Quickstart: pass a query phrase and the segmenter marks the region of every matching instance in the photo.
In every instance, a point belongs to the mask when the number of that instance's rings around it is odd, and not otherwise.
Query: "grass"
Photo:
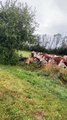
[[[67,86],[63,85],[59,79],[54,75],[58,70],[53,68],[52,70],[52,67],[49,71],[49,75],[53,69],[54,69],[54,73],[53,73],[52,77],[47,74],[49,67],[48,67],[46,71],[46,69],[41,70],[38,66],[34,65],[29,65],[22,63],[21,62],[21,66],[8,66],[0,65],[0,120],[67,120]],[[30,52],[23,51],[19,51],[18,54],[20,55],[21,53],[24,57],[28,57],[30,54]],[[61,72],[66,73],[64,70]],[[36,67],[36,71],[35,69]]]
[[[23,51],[19,50],[18,53],[18,54],[23,56],[24,57],[30,57],[30,54],[32,54],[28,51]]]
[[[60,80],[58,83],[53,82],[55,81],[53,80],[43,76],[37,76],[39,75],[35,72],[28,71],[23,69],[22,67],[16,66],[15,67],[7,66],[0,65],[0,120],[67,120],[67,90],[66,86],[60,84]]]

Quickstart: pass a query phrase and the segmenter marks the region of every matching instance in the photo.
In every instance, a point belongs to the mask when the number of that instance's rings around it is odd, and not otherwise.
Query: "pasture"
[[[30,54],[32,54],[28,51],[23,51],[19,50],[18,53],[19,57],[21,54],[21,56],[26,57],[30,57]]]
[[[28,65],[16,66],[8,66],[0,65],[0,120],[67,120],[67,86],[63,85],[60,80],[56,78],[54,80],[53,77],[49,77],[42,74],[40,70],[33,70],[33,67]],[[22,52],[23,56],[24,56],[28,57],[26,56],[30,55],[30,52]]]

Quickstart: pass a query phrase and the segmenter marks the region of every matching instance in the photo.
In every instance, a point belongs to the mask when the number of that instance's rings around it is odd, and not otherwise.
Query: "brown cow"
[[[27,64],[33,63],[34,60],[33,57],[29,57],[26,61]]]
[[[58,57],[54,57],[54,59],[57,65],[59,64],[61,60],[64,60],[64,58],[60,56],[56,56]]]

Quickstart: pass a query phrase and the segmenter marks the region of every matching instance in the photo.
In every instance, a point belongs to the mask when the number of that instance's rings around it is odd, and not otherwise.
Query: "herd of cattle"
[[[52,54],[46,54],[38,52],[33,52],[35,51],[31,52],[31,57],[27,58],[22,58],[21,61],[24,61],[29,64],[34,62],[43,64],[44,65],[45,65],[49,63],[59,65],[57,66],[66,68],[67,66],[67,55],[61,56],[56,55]]]

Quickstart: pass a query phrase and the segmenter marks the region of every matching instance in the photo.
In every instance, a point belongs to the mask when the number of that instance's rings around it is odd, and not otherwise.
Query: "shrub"
[[[47,64],[43,67],[44,71],[50,74],[53,74],[51,73],[57,74],[58,73],[60,68],[56,65],[49,63]]]
[[[5,64],[8,65],[6,64],[16,65],[16,64],[18,61],[17,55],[12,48],[12,50],[7,49],[9,48],[4,47],[0,47],[0,62],[1,64]]]
[[[62,68],[59,72],[59,77],[61,81],[65,84],[67,84],[67,68]]]

